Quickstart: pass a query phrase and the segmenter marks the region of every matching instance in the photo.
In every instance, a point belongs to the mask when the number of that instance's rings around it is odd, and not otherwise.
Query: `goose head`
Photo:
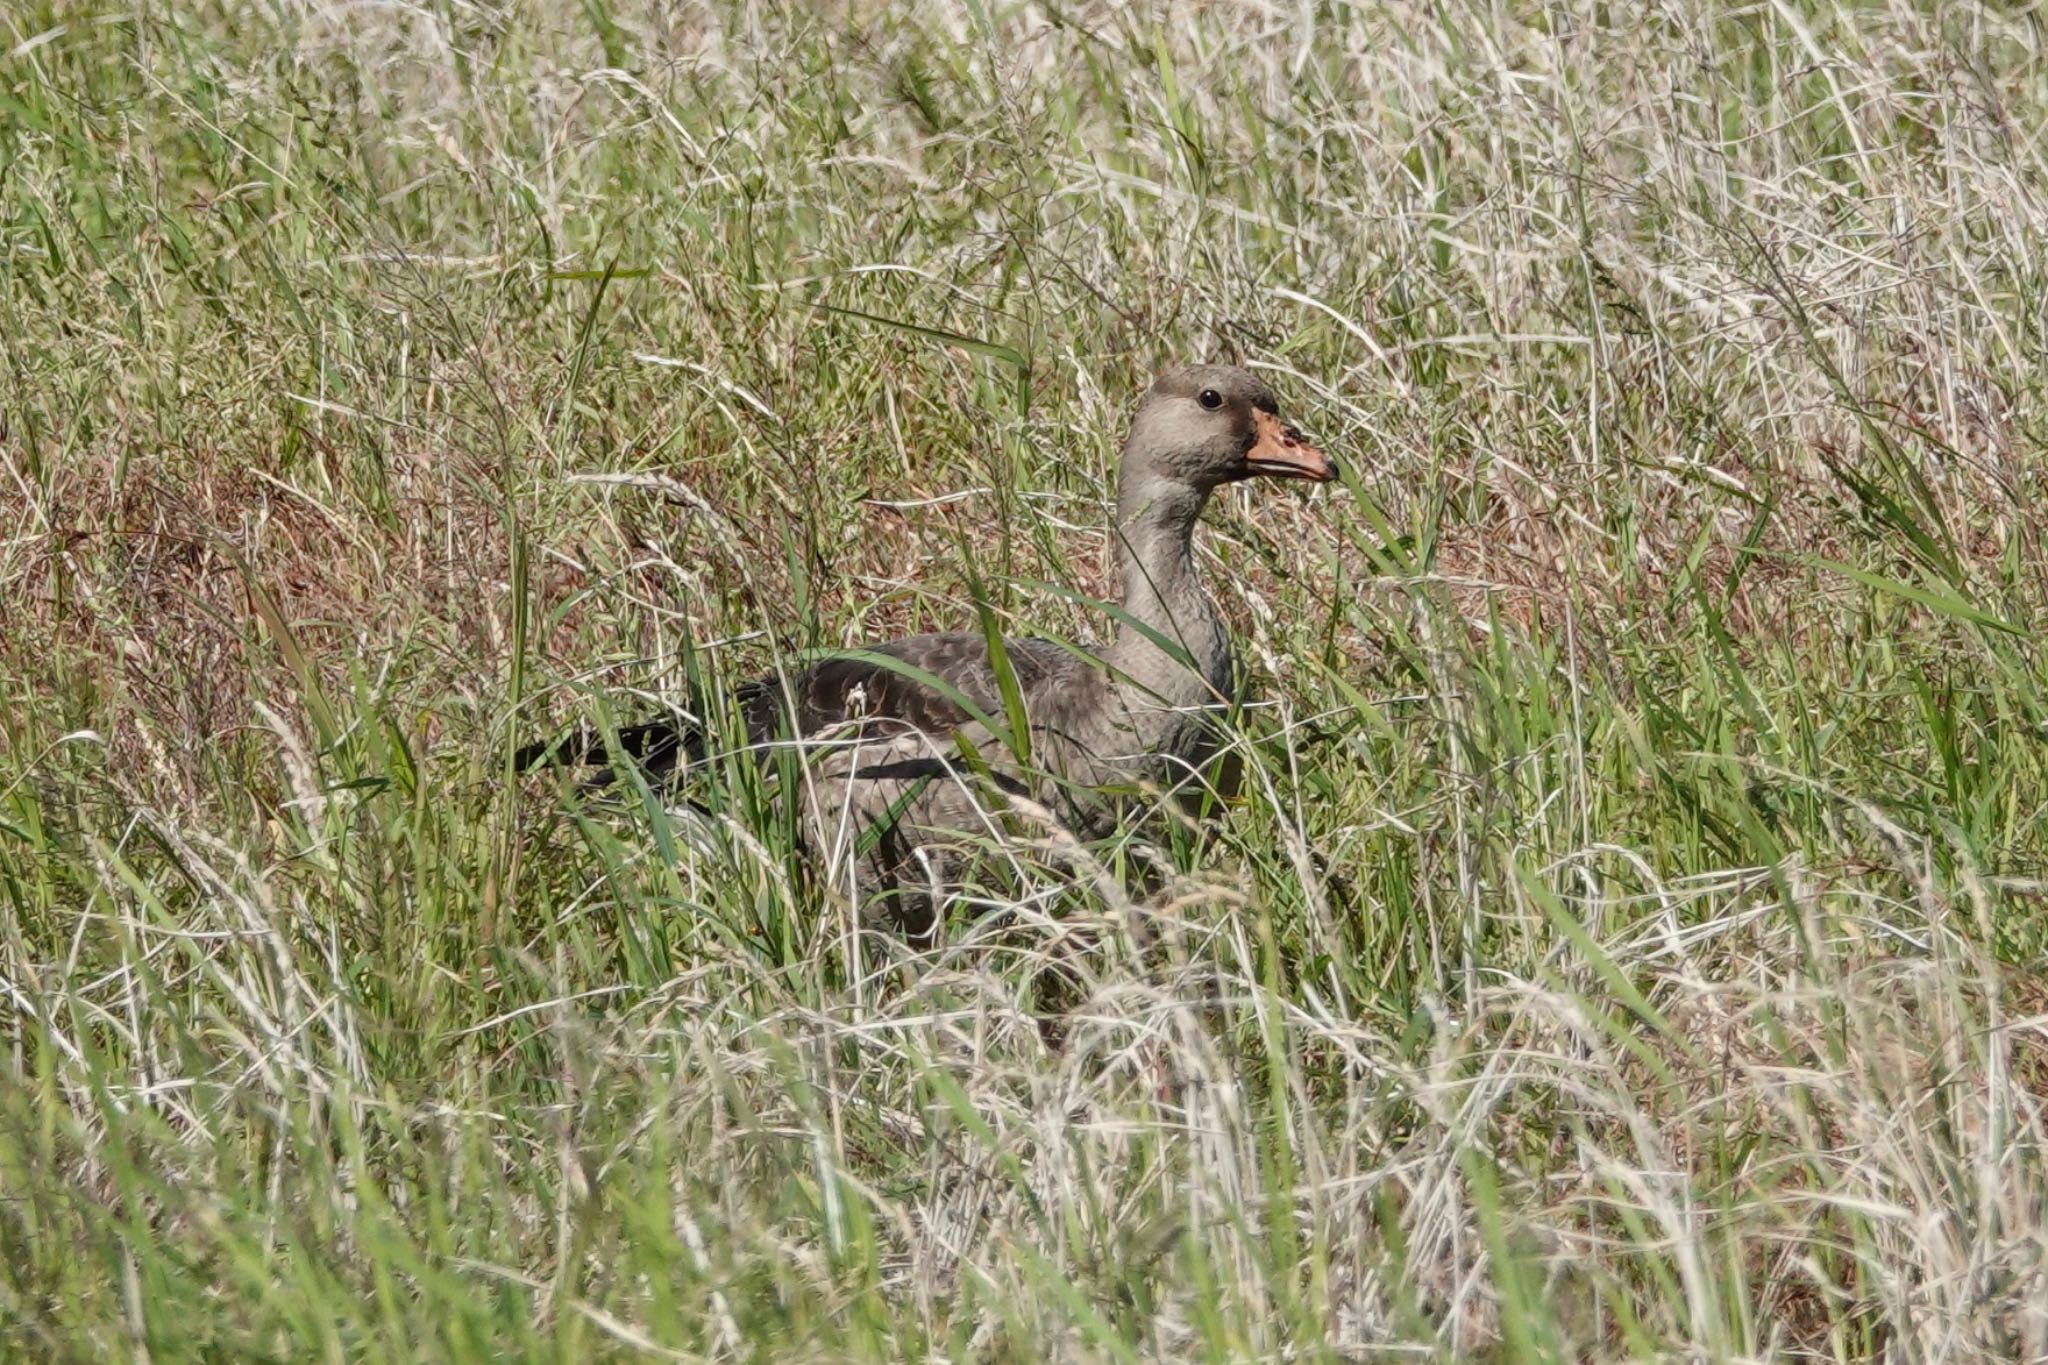
[[[1277,400],[1269,387],[1252,373],[1226,365],[1193,365],[1170,371],[1157,380],[1140,403],[1124,448],[1122,479],[1126,493],[1162,493],[1178,487],[1204,495],[1222,485],[1256,477],[1288,478],[1324,482],[1337,476],[1335,463],[1280,417]]]

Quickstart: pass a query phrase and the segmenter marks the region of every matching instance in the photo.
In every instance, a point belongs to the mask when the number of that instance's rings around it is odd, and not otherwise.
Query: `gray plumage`
[[[794,742],[800,747],[803,837],[833,886],[858,898],[866,915],[920,937],[933,931],[944,894],[959,888],[994,827],[991,814],[1012,797],[1029,798],[1086,838],[1114,822],[1119,801],[1104,789],[1191,793],[1217,746],[1216,716],[1238,700],[1237,678],[1225,626],[1196,573],[1193,528],[1214,489],[1258,475],[1326,480],[1336,473],[1329,460],[1278,419],[1275,396],[1257,377],[1234,367],[1204,365],[1173,370],[1153,385],[1139,405],[1122,451],[1115,526],[1125,619],[1099,658],[1041,638],[1003,641],[1027,722],[1029,765],[1019,764],[1005,735],[1010,719],[986,637],[971,633],[919,635],[891,641],[746,684],[734,695],[752,751]],[[617,754],[592,739],[530,746],[518,756],[521,767],[555,756],[580,761],[634,759],[654,778],[674,782],[703,754],[703,735],[663,721],[621,730]]]

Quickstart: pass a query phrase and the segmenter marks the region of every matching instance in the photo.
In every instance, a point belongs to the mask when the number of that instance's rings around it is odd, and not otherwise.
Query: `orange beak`
[[[1334,461],[1304,439],[1300,433],[1274,415],[1261,410],[1254,413],[1255,441],[1246,456],[1246,467],[1250,474],[1322,482],[1334,479],[1338,473]]]

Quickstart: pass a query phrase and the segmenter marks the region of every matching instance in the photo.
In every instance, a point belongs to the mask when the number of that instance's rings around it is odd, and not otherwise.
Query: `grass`
[[[399,3],[29,0],[0,21],[0,1038],[0,1355],[18,1359],[2048,1360],[2048,699],[2040,487],[2048,48],[2031,9],[1910,4],[1183,4]],[[1252,362],[1346,471],[1340,490],[1230,495],[1202,551],[1263,703],[1245,717],[1246,797],[1206,831],[1158,824],[1094,850],[1014,821],[1015,904],[954,921],[929,955],[863,937],[806,879],[784,808],[734,773],[711,823],[672,820],[644,789],[605,803],[507,770],[516,745],[579,718],[632,719],[800,650],[988,619],[1099,634],[1106,485],[1129,404],[1159,368],[1192,356]],[[1074,972],[1064,1048],[1036,1027],[1047,955]]]

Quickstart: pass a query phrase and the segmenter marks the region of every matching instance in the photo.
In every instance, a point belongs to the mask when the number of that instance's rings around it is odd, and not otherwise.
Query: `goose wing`
[[[975,712],[1001,720],[1005,712],[1002,691],[986,637],[978,634],[957,633],[914,636],[813,663],[791,679],[786,698],[778,677],[763,678],[748,686],[747,711],[751,738],[762,739],[772,730],[806,737],[858,720],[885,733],[915,732],[939,738],[973,723]],[[1027,707],[1080,667],[1074,655],[1050,641],[1033,637],[1004,640],[1004,650]]]
[[[778,743],[833,732],[876,739],[945,738],[957,731],[976,729],[975,711],[1000,720],[1006,712],[987,638],[977,633],[915,635],[820,660],[790,674],[769,674],[740,685],[732,692],[750,745],[758,751]],[[612,767],[629,760],[655,781],[672,781],[681,768],[704,759],[709,741],[704,728],[680,717],[618,727],[616,746],[587,729],[563,738],[527,744],[514,758],[521,771],[550,762],[603,766],[592,778],[600,786],[610,780]],[[1003,646],[1028,711],[1085,668],[1072,652],[1044,638],[1007,638]]]

